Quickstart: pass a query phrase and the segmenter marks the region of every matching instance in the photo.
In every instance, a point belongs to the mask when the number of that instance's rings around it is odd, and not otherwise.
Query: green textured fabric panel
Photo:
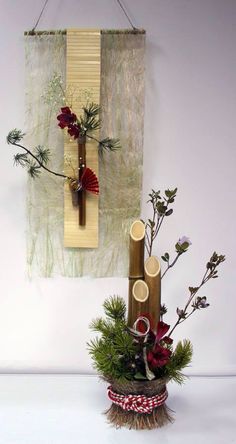
[[[71,277],[77,277],[87,275],[95,277],[128,276],[128,235],[131,223],[140,216],[140,203],[142,183],[143,133],[144,101],[144,66],[145,34],[101,33],[101,92],[102,120],[101,137],[120,137],[122,148],[119,152],[105,154],[100,160],[99,233],[99,249],[77,249],[63,248],[63,181],[44,172],[39,179],[28,181],[27,210],[28,214],[27,249],[28,272],[30,276],[52,276],[58,274]],[[63,171],[63,132],[58,128],[56,117],[64,103],[70,106],[75,99],[83,103],[93,100],[90,91],[65,89],[65,66],[66,36],[59,33],[54,35],[26,36],[26,106],[27,142],[30,147],[41,145],[49,147],[52,153],[52,163],[54,170]]]

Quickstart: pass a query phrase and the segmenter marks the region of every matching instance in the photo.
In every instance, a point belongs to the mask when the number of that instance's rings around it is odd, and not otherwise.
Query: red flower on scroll
[[[58,122],[59,127],[63,129],[67,127],[69,127],[69,125],[74,123],[77,119],[77,116],[73,113],[71,111],[69,107],[62,107],[61,110],[61,115],[60,113],[57,117],[57,120],[59,120],[59,124]]]
[[[68,127],[68,132],[70,136],[74,137],[74,139],[75,139],[79,138],[80,132],[80,126],[77,124],[70,124]]]

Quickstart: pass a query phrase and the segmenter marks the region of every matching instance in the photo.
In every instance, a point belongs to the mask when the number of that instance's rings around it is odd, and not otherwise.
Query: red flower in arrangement
[[[169,360],[172,353],[169,349],[163,347],[158,344],[156,344],[153,349],[154,350],[150,350],[147,354],[147,360],[149,364],[151,369],[154,369],[158,367],[161,367],[167,364]]]
[[[77,121],[77,116],[73,113],[71,111],[69,107],[62,107],[61,110],[61,115],[60,113],[57,117],[57,120],[59,120],[58,126],[63,129],[66,127],[70,127],[68,126],[72,124]]]
[[[157,343],[162,339],[169,329],[170,327],[171,326],[167,324],[162,321],[159,321],[157,326],[157,330],[155,342]]]
[[[161,367],[167,364],[169,360],[172,353],[169,349],[163,346],[164,344],[171,345],[173,341],[172,339],[165,335],[170,327],[169,325],[164,323],[163,321],[159,321],[157,326],[157,330],[156,334],[150,331],[151,336],[154,340],[154,344],[153,349],[149,350],[147,354],[147,360],[151,368],[154,369],[158,367]]]
[[[71,124],[69,125],[68,126],[68,131],[69,135],[75,139],[79,138],[80,132],[80,126],[77,124]]]

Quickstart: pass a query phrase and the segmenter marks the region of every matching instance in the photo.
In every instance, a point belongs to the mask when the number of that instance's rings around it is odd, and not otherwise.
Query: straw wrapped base
[[[125,411],[120,407],[114,404],[112,404],[110,408],[105,412],[109,423],[113,424],[116,428],[125,427],[132,429],[140,430],[145,429],[153,429],[161,427],[170,422],[173,422],[173,417],[171,416],[169,408],[165,405],[158,407],[153,410],[151,414],[144,413],[144,414],[134,412],[130,411],[129,412]]]
[[[138,413],[134,411],[128,411],[124,410],[118,405],[112,403],[111,407],[105,412],[109,423],[115,426],[116,428],[125,427],[138,430],[147,429],[153,429],[161,427],[169,423],[174,421],[174,419],[169,408],[164,404],[153,409],[151,413]],[[116,380],[111,380],[106,377],[106,381],[110,383],[113,390],[117,393],[125,395],[131,394],[136,395],[141,394],[150,397],[160,393],[163,389],[168,381],[167,379],[162,379],[151,381],[134,381],[120,382]]]

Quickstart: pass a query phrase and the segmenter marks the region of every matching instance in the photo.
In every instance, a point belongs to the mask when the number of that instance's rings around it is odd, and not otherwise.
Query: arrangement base
[[[151,413],[142,413],[131,410],[124,410],[121,406],[116,403],[112,403],[110,408],[105,412],[108,422],[115,426],[116,428],[125,427],[138,430],[147,429],[156,429],[174,421],[174,418],[171,413],[172,411],[167,407],[165,403],[154,408]],[[116,393],[124,395],[139,395],[141,394],[150,397],[162,392],[169,380],[164,378],[151,381],[121,381],[108,378],[104,378],[112,387],[112,388]]]
[[[126,427],[130,429],[134,429],[138,430],[147,429],[151,430],[152,429],[159,428],[165,425],[170,422],[173,423],[174,419],[170,412],[171,411],[165,404],[161,406],[154,409],[151,414],[143,413],[138,413],[131,411],[124,411],[122,408],[115,404],[112,404],[111,406],[105,413],[109,422],[117,428]]]

